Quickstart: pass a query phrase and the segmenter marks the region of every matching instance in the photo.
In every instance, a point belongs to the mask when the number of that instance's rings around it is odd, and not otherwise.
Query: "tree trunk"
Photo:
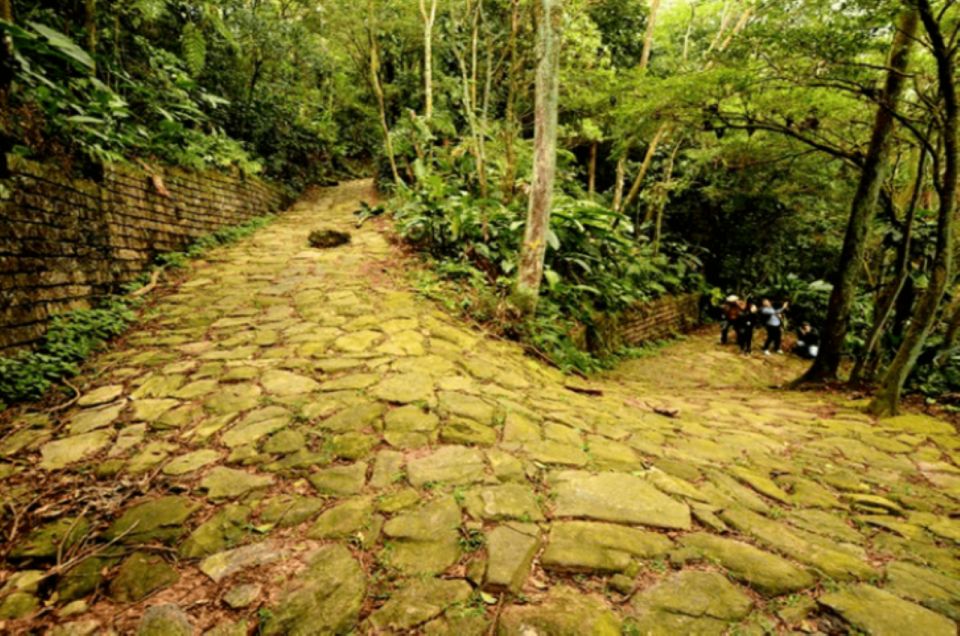
[[[941,348],[936,357],[936,365],[943,366],[954,353],[957,343],[960,338],[960,302],[956,302],[949,319],[947,330]]]
[[[542,11],[538,27],[538,63],[536,77],[534,154],[533,175],[523,242],[521,249],[515,304],[522,313],[530,316],[535,312],[542,278],[547,234],[549,223],[556,164],[556,147],[559,89],[559,28],[561,16],[558,0],[541,0]]]
[[[590,148],[590,155],[588,167],[588,194],[591,199],[595,195],[597,159],[598,149],[598,142],[592,142]]]
[[[639,193],[642,185],[643,180],[648,172],[655,153],[669,125],[665,122],[660,125],[648,147],[638,173],[626,197],[623,202],[621,210],[625,211],[632,205]]]
[[[12,44],[9,38],[5,36],[0,38],[0,91],[5,91],[13,79],[13,57]],[[12,0],[0,0],[0,20],[13,24]]]
[[[85,23],[86,47],[88,52],[92,57],[96,55],[97,45],[96,0],[85,0]]]
[[[461,86],[464,115],[470,129],[471,145],[471,153],[474,157],[477,168],[477,173],[481,195],[486,197],[488,188],[486,177],[484,145],[484,138],[477,119],[476,106],[474,100],[474,94],[471,77],[474,72],[467,67],[467,61],[465,55],[454,47],[454,54],[457,59],[461,74]]]
[[[402,181],[397,166],[388,123],[386,113],[385,97],[379,74],[380,68],[379,48],[376,39],[376,34],[374,30],[374,5],[372,0],[369,5],[370,15],[369,50],[369,78],[377,100],[379,119],[384,139],[385,149],[395,185],[400,185]]]
[[[870,143],[863,165],[857,190],[854,196],[843,245],[839,265],[830,299],[819,352],[811,368],[800,378],[799,382],[822,382],[836,379],[866,245],[869,226],[874,215],[880,189],[886,173],[889,152],[895,120],[893,115],[903,91],[910,50],[917,27],[917,11],[909,10],[902,14],[892,43],[887,77],[877,110]]]
[[[870,406],[870,411],[876,415],[888,415],[896,412],[903,386],[911,371],[936,320],[937,312],[952,275],[953,227],[958,191],[958,131],[959,119],[953,50],[945,42],[940,26],[928,0],[915,0],[920,19],[929,38],[936,63],[940,96],[943,102],[942,136],[944,151],[944,169],[942,178],[937,185],[939,208],[935,254],[928,286],[918,302],[903,341]]]
[[[662,228],[663,216],[672,181],[676,158],[681,146],[680,142],[678,142],[669,156],[665,171],[664,180],[653,204],[655,207],[655,223],[653,239],[653,253],[655,257],[659,253],[662,235]]]
[[[652,47],[655,24],[658,11],[660,6],[661,0],[651,0],[650,12],[649,12],[640,63],[640,69],[647,68]]]
[[[923,186],[927,151],[923,148],[919,148],[920,155],[917,161],[917,171],[904,222],[903,237],[898,254],[892,290],[879,307],[862,356],[858,359],[850,376],[850,384],[856,384],[864,379],[871,381],[873,377],[862,375],[865,368],[876,369],[869,361],[876,354],[876,348],[896,305],[897,300],[908,276],[914,224],[919,196]]]
[[[616,211],[620,211],[622,206],[623,192],[625,183],[626,157],[626,152],[619,158],[616,165],[616,174],[615,187],[612,207]]]
[[[518,89],[518,77],[521,71],[518,64],[517,47],[517,42],[520,25],[520,0],[512,0],[511,27],[508,42],[508,57],[509,58],[507,92],[505,103],[504,128],[505,165],[501,188],[502,195],[504,202],[509,203],[513,198],[515,190],[516,164],[516,154],[514,146],[517,127],[515,112],[515,102]]]
[[[433,85],[432,34],[437,8],[437,0],[431,0],[431,4],[429,10],[427,9],[426,0],[420,0],[419,5],[424,27],[424,76],[425,108],[424,117],[428,120],[432,118],[433,110]]]

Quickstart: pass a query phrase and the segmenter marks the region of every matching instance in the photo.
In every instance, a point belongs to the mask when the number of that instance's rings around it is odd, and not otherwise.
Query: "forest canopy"
[[[791,302],[794,321],[808,320],[823,327],[822,351],[804,381],[834,381],[840,375],[879,388],[874,409],[891,412],[905,386],[948,401],[960,390],[960,313],[953,262],[957,169],[956,61],[960,8],[951,0],[137,0],[0,1],[0,151],[39,159],[66,158],[78,171],[108,160],[256,173],[297,189],[338,178],[374,173],[401,236],[431,258],[433,273],[418,281],[422,292],[450,300],[455,287],[456,308],[517,338],[567,368],[596,369],[613,350],[596,336],[603,317],[662,295],[695,292],[717,300],[729,293]]]

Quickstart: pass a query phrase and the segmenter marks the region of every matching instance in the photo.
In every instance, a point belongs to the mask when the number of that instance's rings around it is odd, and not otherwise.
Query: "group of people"
[[[762,349],[764,355],[783,354],[783,332],[785,320],[785,313],[789,307],[789,302],[783,302],[778,309],[770,299],[763,299],[760,306],[734,295],[726,298],[722,308],[723,312],[720,341],[722,345],[728,343],[730,329],[734,331],[737,344],[742,355],[751,355],[753,346],[755,328],[763,327],[767,333]],[[819,345],[819,334],[808,322],[804,322],[797,332],[797,343],[793,349],[796,354],[808,359],[816,358]]]

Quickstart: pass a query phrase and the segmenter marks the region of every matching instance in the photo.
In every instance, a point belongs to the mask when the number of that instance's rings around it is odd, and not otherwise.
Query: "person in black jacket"
[[[798,340],[793,350],[801,357],[807,359],[812,359],[816,358],[819,348],[819,332],[808,322],[804,322],[798,330],[797,335]]]
[[[743,355],[750,355],[752,352],[752,347],[754,330],[760,319],[757,307],[755,304],[750,303],[740,315],[737,319],[737,327],[738,343],[740,346],[740,350]]]

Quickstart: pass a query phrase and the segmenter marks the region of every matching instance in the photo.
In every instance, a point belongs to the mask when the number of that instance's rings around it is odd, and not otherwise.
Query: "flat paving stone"
[[[555,517],[587,518],[622,523],[631,523],[686,530],[691,526],[690,510],[688,505],[673,499],[658,490],[648,482],[632,475],[620,473],[607,473],[593,474],[575,471],[560,472],[554,478],[555,484],[551,489],[555,496],[553,513]]]

